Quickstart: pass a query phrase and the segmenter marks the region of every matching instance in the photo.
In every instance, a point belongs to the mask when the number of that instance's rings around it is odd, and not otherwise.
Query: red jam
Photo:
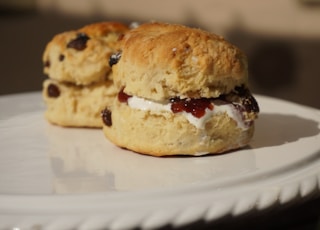
[[[170,101],[171,105],[171,109],[173,113],[177,113],[185,111],[185,112],[190,113],[195,117],[200,118],[205,115],[206,110],[207,108],[211,110],[213,110],[214,106],[211,99],[209,98],[189,99],[191,98],[181,99],[177,97],[175,98],[171,98]],[[127,103],[129,98],[132,97],[132,96],[125,93],[123,89],[118,93],[118,100],[123,103]]]
[[[129,95],[124,92],[124,87],[118,94],[118,100],[123,103],[127,103],[129,98],[133,96],[131,96]]]
[[[205,111],[207,108],[211,110],[213,110],[214,106],[210,99],[207,98],[191,99],[190,98],[186,99],[174,98],[169,99],[172,104],[171,105],[171,109],[173,113],[177,113],[185,111],[185,112],[190,113],[195,117],[200,118],[205,115]]]
[[[214,108],[214,104],[233,104],[237,110],[241,113],[247,112],[251,112],[258,113],[259,111],[259,107],[255,99],[252,95],[248,89],[243,86],[239,86],[234,89],[230,94],[222,95],[216,98],[192,98],[180,99],[179,97],[175,97],[170,99],[171,109],[173,113],[185,112],[190,113],[195,117],[200,118],[204,116],[206,112],[206,109],[213,110]],[[123,103],[127,103],[129,98],[133,96],[124,93],[123,88],[118,94],[118,100]],[[237,100],[231,99],[236,95]]]

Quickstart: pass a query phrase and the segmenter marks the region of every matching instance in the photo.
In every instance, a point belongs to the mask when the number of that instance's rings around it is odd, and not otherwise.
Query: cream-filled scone
[[[104,125],[103,131],[107,138],[117,145],[137,152],[156,156],[175,155],[202,155],[212,153],[220,153],[246,146],[252,138],[254,131],[254,120],[258,117],[259,107],[248,87],[247,59],[241,50],[226,41],[221,37],[199,29],[190,28],[185,26],[161,23],[146,23],[130,31],[122,38],[119,51],[111,56],[109,64],[112,64],[114,83],[118,91],[118,97],[112,106],[106,107],[102,114]]]
[[[128,31],[128,27],[122,23],[114,22],[100,22],[84,26],[84,27],[77,30],[67,31],[56,35],[47,45],[43,55],[44,73],[48,75],[49,79],[45,80],[43,87],[43,97],[47,107],[45,114],[46,118],[52,123],[63,126],[76,127],[102,127],[102,123],[99,115],[103,107],[110,105],[117,92],[113,84],[111,69],[109,65],[109,56],[118,49],[118,38]]]

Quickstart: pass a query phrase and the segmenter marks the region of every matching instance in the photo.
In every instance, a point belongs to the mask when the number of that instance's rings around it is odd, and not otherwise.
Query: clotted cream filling
[[[207,122],[213,115],[225,113],[231,118],[236,121],[238,127],[244,130],[250,128],[245,123],[242,117],[240,112],[231,104],[226,104],[218,105],[214,104],[214,108],[211,110],[207,108],[204,115],[200,118],[195,117],[190,113],[184,111],[179,113],[183,115],[190,123],[199,129],[204,129]],[[171,107],[171,103],[164,104],[144,99],[144,98],[133,96],[128,99],[128,106],[134,109],[139,109],[145,111],[161,112],[164,111],[172,112]]]

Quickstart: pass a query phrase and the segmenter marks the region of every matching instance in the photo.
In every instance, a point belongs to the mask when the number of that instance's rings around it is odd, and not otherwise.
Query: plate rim
[[[227,194],[213,193],[210,185],[210,181],[197,184],[197,186],[203,186],[202,190],[196,187],[196,192],[191,192],[181,195],[181,190],[190,189],[195,189],[192,185],[183,186],[176,189],[168,188],[152,191],[152,190],[144,191],[124,192],[112,194],[98,193],[99,194],[65,195],[12,195],[0,194],[0,223],[8,216],[13,217],[8,221],[2,223],[0,227],[10,225],[21,218],[28,219],[24,224],[29,226],[38,225],[54,229],[58,229],[63,226],[71,226],[76,228],[91,229],[88,227],[107,227],[112,229],[142,227],[143,228],[155,228],[170,224],[174,226],[179,226],[191,223],[200,220],[211,221],[218,219],[230,214],[236,216],[246,213],[253,209],[262,210],[276,206],[311,197],[318,194],[320,187],[320,149],[317,150],[315,158],[303,163],[297,171],[294,166],[292,170],[297,174],[288,178],[291,180],[284,181],[277,175],[273,175],[278,181],[270,180],[261,184],[261,187],[253,186],[248,182],[239,195],[233,194],[229,190]],[[135,198],[144,199],[148,202],[149,206],[144,208],[140,207],[140,213],[134,207],[139,200],[132,202],[127,210],[118,210],[117,214],[112,214],[110,210],[100,202],[111,202],[112,208],[125,197],[129,194]],[[65,208],[64,213],[60,211],[61,207],[57,203],[53,209],[46,212],[41,213],[41,211],[45,211],[46,207],[27,206],[35,201],[55,204],[55,202],[63,202],[75,204],[81,200],[86,202],[81,206],[87,207],[91,204],[97,205],[96,207],[86,211],[80,212],[73,207],[69,209]],[[263,97],[263,100],[274,101],[307,110],[320,117],[320,110],[284,100],[262,95],[255,95],[258,99]],[[158,203],[164,200],[174,202],[176,206],[168,215],[165,211],[166,206]],[[33,97],[40,96],[39,92],[34,93],[20,94],[12,97]],[[156,202],[151,198],[157,193],[164,195],[160,201]],[[152,210],[151,205],[157,205],[158,210]],[[36,208],[40,209],[36,212],[29,212]],[[18,203],[25,205],[21,207],[15,206]],[[64,216],[73,217],[72,221]],[[42,105],[39,101],[39,109],[42,109]],[[173,201],[178,196],[181,200]],[[191,198],[195,201],[185,202]],[[151,197],[147,197],[146,194],[150,195],[150,191],[152,193]],[[110,201],[115,198],[114,204]],[[255,175],[254,177],[262,176],[266,175]],[[198,202],[195,206],[194,202]],[[34,215],[42,215],[35,217]]]

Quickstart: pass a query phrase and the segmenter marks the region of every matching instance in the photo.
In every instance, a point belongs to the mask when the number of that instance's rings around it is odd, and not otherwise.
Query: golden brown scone
[[[118,39],[130,29],[122,23],[114,22],[101,22],[99,23],[91,24],[77,30],[69,31],[56,35],[47,45],[43,55],[44,71],[48,76],[50,80],[46,80],[43,85],[43,97],[47,107],[45,114],[48,121],[58,125],[72,127],[102,127],[102,123],[99,115],[103,107],[110,105],[117,93],[113,84],[111,69],[109,63],[110,55],[118,49]]]
[[[44,80],[42,94],[47,107],[45,114],[46,119],[52,123],[57,125],[69,127],[94,127],[98,128],[102,127],[101,112],[105,107],[111,105],[117,93],[117,91],[111,80],[97,83],[86,86],[78,86],[73,84],[60,82],[50,79]]]
[[[70,82],[79,85],[87,85],[107,79],[111,69],[108,63],[109,57],[117,48],[117,42],[119,37],[128,30],[127,26],[121,23],[115,22],[102,22],[85,26],[81,29],[64,32],[56,35],[47,45],[43,54],[44,72],[46,74],[52,79],[65,82]]]
[[[118,87],[126,86],[125,92],[129,94],[153,100],[165,100],[170,97],[176,96],[193,97],[217,97],[221,94],[229,93],[236,86],[247,84],[247,61],[245,55],[236,47],[225,41],[222,37],[197,29],[193,29],[179,25],[164,24],[158,23],[151,23],[142,25],[133,30],[126,36],[122,39],[122,49],[121,60],[118,64],[114,66],[114,70],[117,74],[117,79],[116,83]]]
[[[111,116],[112,122],[111,126],[104,125],[104,132],[108,139],[117,145],[140,153],[157,156],[174,155],[204,155],[210,153],[219,153],[234,149],[239,148],[249,143],[254,131],[254,125],[248,127],[244,130],[238,126],[236,122],[229,117],[227,113],[220,113],[211,117],[206,123],[202,129],[189,122],[185,116],[181,114],[175,114],[169,111],[156,112],[154,111],[147,111],[140,109],[133,109],[124,103],[118,102],[114,108],[110,110],[112,112]]]
[[[230,44],[220,37],[201,30],[178,25],[158,23],[148,23],[130,31],[122,38],[120,51],[111,57],[114,81],[118,91],[118,97],[114,104],[103,111],[102,116],[104,123],[103,129],[105,136],[117,145],[137,152],[156,156],[177,155],[200,155],[212,153],[219,153],[242,147],[248,144],[253,135],[254,129],[254,121],[259,111],[258,105],[248,88],[247,62],[244,54],[236,47]]]

